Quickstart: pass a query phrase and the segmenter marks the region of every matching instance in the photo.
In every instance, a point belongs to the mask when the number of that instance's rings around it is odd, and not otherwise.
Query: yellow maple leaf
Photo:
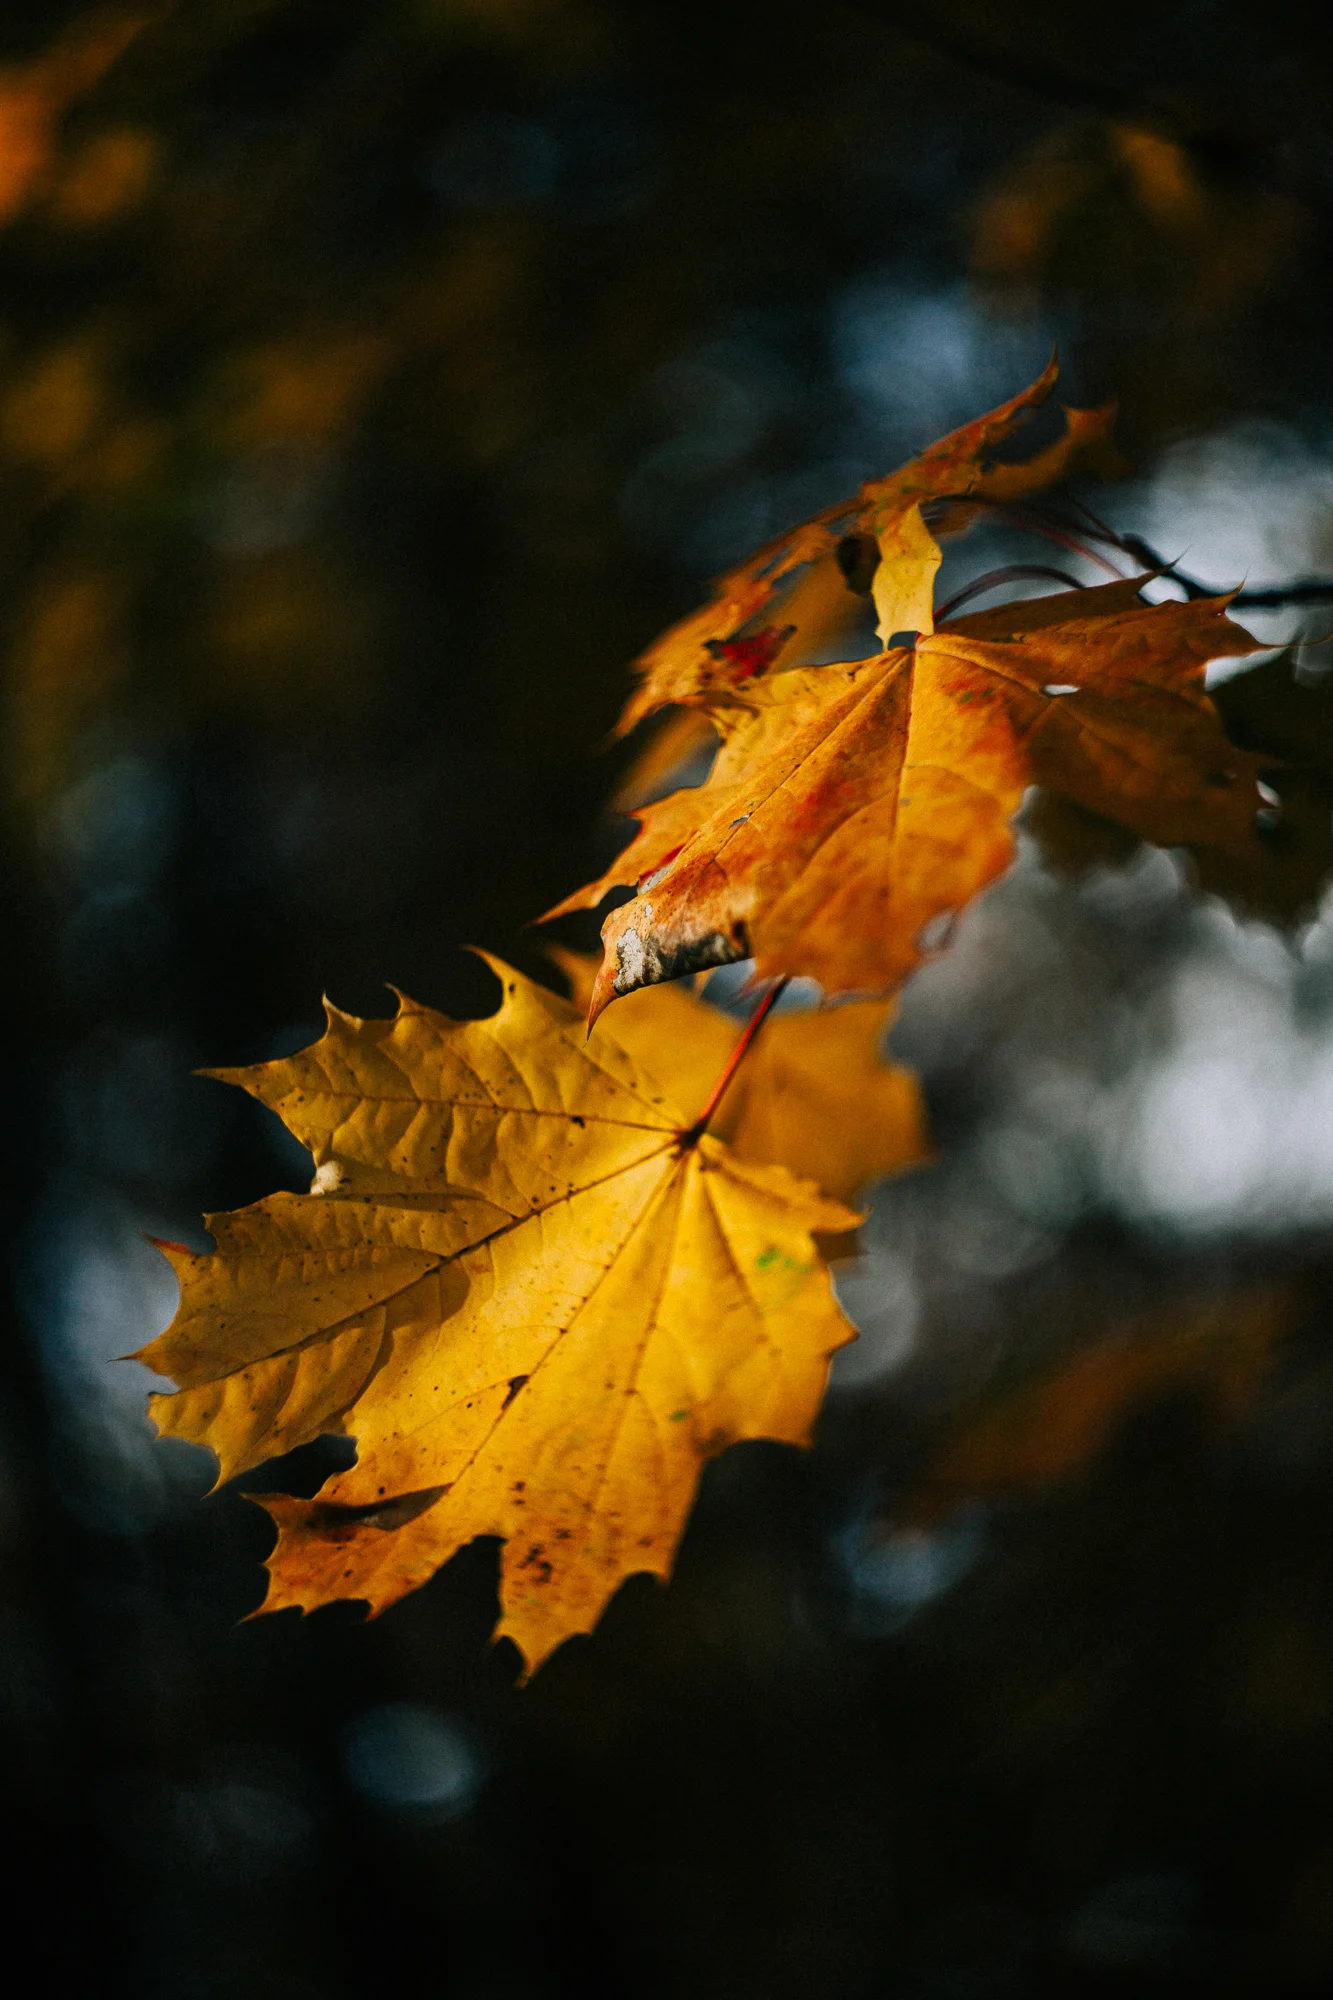
[[[323,1040],[289,1059],[215,1074],[240,1084],[279,1113],[317,1162],[310,1196],[279,1195],[209,1223],[218,1249],[201,1257],[166,1246],[183,1286],[178,1317],[139,1357],[181,1385],[151,1402],[158,1430],[212,1447],[224,1478],[324,1432],[354,1434],[359,1458],[310,1501],[265,1499],[280,1528],[264,1610],[354,1597],[383,1610],[478,1535],[504,1537],[501,1626],[533,1668],[569,1635],[590,1630],[621,1580],[638,1570],[668,1576],[704,1461],[742,1437],[806,1442],[823,1395],[830,1354],[854,1334],[836,1303],[813,1233],[848,1231],[860,1218],[779,1167],[746,1163],[692,1125],[609,1034],[590,1047],[572,1006],[492,960],[505,992],[497,1015],[461,1024],[403,999],[393,1021],[362,1021],[331,1008]]]
[[[880,1051],[897,1009],[894,1000],[874,1000],[772,1016],[719,1104],[708,1129],[740,1159],[784,1166],[836,1199],[854,1201],[870,1183],[924,1161],[931,1154],[924,1105],[915,1073],[884,1060]],[[689,1117],[698,1116],[743,1031],[736,1022],[677,982],[637,989],[617,1007],[613,1031],[618,1042],[648,1073],[669,1076],[673,1099]],[[587,1010],[600,959],[548,946],[549,955],[567,976],[574,1005]],[[607,1023],[599,1022],[593,1033],[594,1048]]]

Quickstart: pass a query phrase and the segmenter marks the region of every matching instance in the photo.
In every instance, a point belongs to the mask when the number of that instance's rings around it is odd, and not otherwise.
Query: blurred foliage
[[[1239,179],[1207,174],[1187,148],[1161,134],[1125,123],[1083,117],[1050,131],[978,205],[973,220],[971,263],[978,277],[1012,310],[1047,292],[1078,297],[1093,341],[1106,353],[1123,318],[1150,315],[1151,395],[1146,405],[1136,398],[1135,424],[1179,422],[1220,392],[1204,331],[1219,317],[1272,310],[1315,226],[1307,208],[1292,195]]]
[[[1162,1311],[1101,1331],[1084,1327],[1052,1358],[1030,1359],[1019,1379],[990,1384],[974,1409],[962,1408],[950,1417],[949,1434],[924,1476],[920,1502],[934,1514],[965,1499],[1056,1481],[1083,1472],[1103,1454],[1127,1412],[1174,1392],[1197,1391],[1201,1404],[1218,1417],[1236,1419],[1250,1410],[1259,1379],[1272,1364],[1277,1343],[1300,1324],[1305,1303],[1298,1289],[1271,1285],[1199,1298],[1176,1298]]]

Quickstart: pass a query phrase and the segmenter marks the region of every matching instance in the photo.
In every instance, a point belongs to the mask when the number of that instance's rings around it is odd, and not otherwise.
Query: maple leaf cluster
[[[558,954],[578,1006],[491,959],[504,993],[493,1017],[457,1023],[403,998],[393,1021],[362,1021],[331,1009],[324,1039],[294,1057],[218,1074],[275,1109],[316,1162],[309,1195],[280,1194],[208,1223],[217,1247],[204,1256],[165,1246],[182,1283],[179,1314],[140,1357],[179,1385],[151,1405],[159,1431],[211,1447],[224,1479],[330,1432],[355,1437],[358,1458],[310,1500],[265,1496],[279,1531],[264,1610],[356,1598],[381,1611],[478,1535],[502,1538],[501,1624],[532,1670],[570,1634],[589,1631],[625,1576],[668,1573],[706,1460],[742,1437],[808,1441],[835,1350],[854,1335],[833,1294],[827,1253],[858,1224],[857,1195],[929,1153],[916,1081],[881,1055],[896,987],[945,942],[954,919],[1012,860],[1014,815],[1033,785],[1134,836],[1250,865],[1261,806],[1261,756],[1230,741],[1203,684],[1208,661],[1258,649],[1218,597],[1146,603],[1142,573],[963,616],[933,606],[941,540],[990,512],[1022,525],[1031,498],[1079,469],[1111,470],[1110,410],[1066,411],[1062,437],[1024,462],[994,454],[1055,383],[1054,363],[1031,388],[721,578],[712,601],[644,654],[621,730],[666,712],[621,794],[648,797],[705,742],[718,745],[708,779],[635,808],[640,829],[607,873],[547,914],[594,906],[616,887],[634,892],[607,917],[601,965]],[[832,1004],[741,1029],[684,980],[744,958],[758,983],[812,977]],[[878,643],[856,643],[873,610]]]

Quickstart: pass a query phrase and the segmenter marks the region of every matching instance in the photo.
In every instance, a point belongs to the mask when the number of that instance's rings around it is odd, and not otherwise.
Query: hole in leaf
[[[868,534],[853,533],[843,537],[836,547],[836,559],[849,589],[859,595],[870,595],[880,560],[880,552],[876,539]]]
[[[917,937],[918,949],[926,953],[932,953],[943,949],[948,943],[956,922],[958,912],[951,908],[936,913],[922,928]]]

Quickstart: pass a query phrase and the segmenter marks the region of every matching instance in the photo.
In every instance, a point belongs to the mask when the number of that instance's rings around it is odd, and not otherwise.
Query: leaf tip
[[[586,1021],[589,1035],[606,1009],[617,996],[613,975],[609,973],[607,964],[603,962],[593,983],[588,1002]]]
[[[173,1240],[160,1238],[145,1231],[141,1232],[143,1239],[169,1258],[175,1256],[190,1257],[195,1254],[188,1245]]]
[[[1038,407],[1048,399],[1060,377],[1060,368],[1058,342],[1052,345],[1051,355],[1045,366],[1026,392],[1024,399],[1034,407]]]

